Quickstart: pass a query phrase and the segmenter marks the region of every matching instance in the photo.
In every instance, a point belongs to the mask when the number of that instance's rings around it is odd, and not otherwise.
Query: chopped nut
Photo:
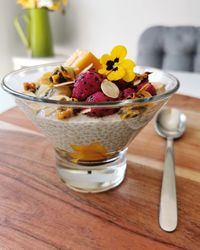
[[[73,116],[73,110],[72,108],[68,108],[62,107],[64,108],[61,108],[56,111],[56,115],[57,119],[62,120],[67,119],[65,118],[69,118]]]
[[[151,72],[145,72],[142,74],[136,74],[135,78],[134,79],[133,84],[134,86],[138,85],[142,82],[147,81],[148,83],[148,77],[150,73],[151,75]]]
[[[36,92],[37,88],[36,84],[34,83],[25,82],[24,85],[24,90],[27,91],[34,93]]]
[[[132,106],[130,107],[124,107],[120,109],[118,113],[119,113],[121,119],[124,120],[126,119],[135,117],[139,115],[144,112],[146,108],[143,106],[136,106],[132,107]]]

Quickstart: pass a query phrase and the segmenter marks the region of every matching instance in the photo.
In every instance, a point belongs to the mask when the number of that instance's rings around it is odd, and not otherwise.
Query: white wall
[[[200,25],[200,17],[199,13],[200,7],[200,0],[69,0],[69,4],[66,10],[66,14],[64,17],[57,13],[51,13],[51,18],[53,29],[55,43],[65,47],[66,53],[69,53],[78,47],[83,47],[95,52],[99,55],[105,52],[109,52],[112,47],[117,44],[124,44],[128,49],[130,57],[135,57],[136,53],[138,37],[144,29],[152,25],[164,24],[165,25]],[[0,67],[0,77],[12,68],[11,59],[12,55],[18,55],[23,53],[23,48],[13,27],[13,17],[22,9],[17,7],[14,0],[0,0],[1,7],[0,10],[0,30],[1,34],[0,49],[1,62]]]
[[[126,45],[131,56],[135,57],[138,38],[143,30],[152,25],[164,24],[165,25],[200,25],[200,17],[199,13],[200,5],[200,0],[72,0],[66,17],[69,23],[75,24],[73,37],[70,40],[70,47],[76,48],[77,47],[85,47],[93,51],[97,51],[97,53],[102,53],[106,51],[109,51],[112,46],[119,43]],[[75,14],[67,16],[70,11]]]

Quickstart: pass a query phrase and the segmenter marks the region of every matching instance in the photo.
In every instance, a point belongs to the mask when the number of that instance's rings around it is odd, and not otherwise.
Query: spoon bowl
[[[165,138],[169,138],[167,137],[174,139],[180,138],[182,136],[186,129],[186,117],[184,113],[177,109],[173,108],[166,108],[162,110],[161,110],[157,116],[156,119],[155,128],[158,134],[163,137]]]

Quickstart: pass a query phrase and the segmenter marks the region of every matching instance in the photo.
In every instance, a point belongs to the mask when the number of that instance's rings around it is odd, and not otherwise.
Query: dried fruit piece
[[[119,93],[120,93],[119,89],[116,84],[106,79],[101,83],[101,89],[104,94],[109,97],[115,99],[119,97]]]

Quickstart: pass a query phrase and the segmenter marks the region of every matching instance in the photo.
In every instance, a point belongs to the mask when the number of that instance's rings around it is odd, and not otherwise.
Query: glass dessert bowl
[[[112,81],[105,76],[98,73],[94,66],[96,60],[92,59],[93,64],[86,67],[78,65],[83,70],[73,77],[63,77],[65,70],[69,71],[68,67],[51,64],[32,67],[16,71],[9,74],[3,79],[3,89],[11,94],[15,96],[17,104],[32,121],[43,133],[55,149],[57,173],[67,186],[77,191],[86,192],[100,192],[105,191],[117,186],[123,181],[126,170],[126,154],[128,145],[140,131],[153,117],[160,108],[166,103],[168,99],[179,87],[179,82],[173,76],[162,71],[149,68],[137,67],[134,70],[134,75],[131,80],[125,81],[121,79]],[[79,88],[84,85],[88,85],[85,87]],[[65,65],[64,62],[59,65]],[[67,73],[71,74],[75,72]]]

